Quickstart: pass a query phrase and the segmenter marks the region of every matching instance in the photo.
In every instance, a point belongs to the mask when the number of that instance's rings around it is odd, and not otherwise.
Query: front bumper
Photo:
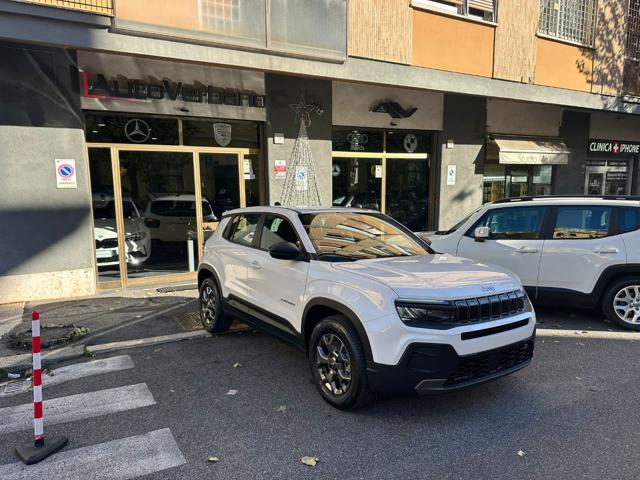
[[[369,362],[367,366],[368,378],[370,387],[373,391],[392,393],[411,393],[428,394],[455,390],[495,379],[514,372],[527,366],[532,359],[535,341],[535,332],[531,337],[505,346],[468,355],[459,356],[453,346],[446,344],[414,343],[408,346],[397,365],[386,365]]]

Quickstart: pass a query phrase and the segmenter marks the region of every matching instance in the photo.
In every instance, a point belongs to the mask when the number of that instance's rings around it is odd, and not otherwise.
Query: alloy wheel
[[[352,380],[351,373],[351,360],[349,352],[346,346],[338,336],[332,333],[326,333],[319,338],[316,348],[315,362],[323,390],[332,395],[337,396],[343,396],[348,390]]]
[[[621,289],[615,296],[613,302],[613,310],[620,319],[626,323],[636,325],[640,325],[640,285],[630,285]]]
[[[206,325],[211,325],[215,322],[216,314],[216,293],[214,289],[209,285],[205,285],[201,297],[201,308],[202,316],[203,320]]]

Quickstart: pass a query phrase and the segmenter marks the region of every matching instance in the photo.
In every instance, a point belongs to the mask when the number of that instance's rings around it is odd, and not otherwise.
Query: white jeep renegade
[[[421,240],[392,219],[375,211],[339,208],[325,209],[297,209],[281,207],[255,207],[227,212],[213,236],[207,241],[198,276],[201,320],[209,332],[226,331],[234,317],[275,334],[308,352],[313,380],[324,399],[340,409],[357,408],[367,403],[373,391],[430,393],[458,389],[509,374],[527,365],[531,360],[534,346],[535,314],[519,280],[508,271],[452,256],[436,254]]]

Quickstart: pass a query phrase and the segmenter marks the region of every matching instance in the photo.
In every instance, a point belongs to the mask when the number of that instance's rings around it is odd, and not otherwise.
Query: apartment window
[[[635,60],[640,60],[640,0],[630,0],[629,5],[627,21],[626,46],[626,57]]]
[[[234,23],[239,22],[239,0],[200,0],[200,6],[201,26],[204,30],[213,31],[223,31],[231,29]]]
[[[596,8],[597,0],[540,0],[539,33],[545,35],[587,46],[593,46],[596,14]]]
[[[497,7],[497,0],[412,0],[412,6],[420,8],[424,8],[439,11],[446,13],[455,14],[490,22],[495,22],[497,17],[496,13]]]

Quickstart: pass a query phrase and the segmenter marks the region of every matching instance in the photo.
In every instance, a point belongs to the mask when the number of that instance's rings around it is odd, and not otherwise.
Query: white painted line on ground
[[[139,435],[72,450],[64,450],[35,465],[27,466],[21,462],[0,466],[0,477],[4,480],[59,479],[72,480],[126,480],[156,473],[167,469],[185,464],[186,461],[170,430],[166,428]]]
[[[156,403],[146,384],[142,383],[133,385],[68,396],[45,400],[44,405],[45,424],[55,424],[96,417],[139,408],[152,405]],[[17,406],[0,408],[0,434],[32,429],[33,405],[30,403]]]
[[[43,373],[43,386],[49,387],[82,378],[92,376],[130,369],[134,367],[133,361],[129,355],[123,355],[81,363],[72,364],[55,369],[48,373]],[[5,397],[25,392],[29,390],[31,386],[31,380],[24,380],[0,384],[0,397]]]
[[[88,346],[87,345],[86,350],[91,353],[98,354],[139,347],[148,346],[190,339],[210,336],[210,334],[203,330],[195,330],[197,331],[186,332],[175,334],[167,335],[124,341],[107,343],[98,345]]]
[[[565,338],[600,339],[625,340],[640,340],[640,333],[632,331],[625,332],[615,331],[610,332],[608,331],[584,330],[543,329],[536,329],[536,336]]]

